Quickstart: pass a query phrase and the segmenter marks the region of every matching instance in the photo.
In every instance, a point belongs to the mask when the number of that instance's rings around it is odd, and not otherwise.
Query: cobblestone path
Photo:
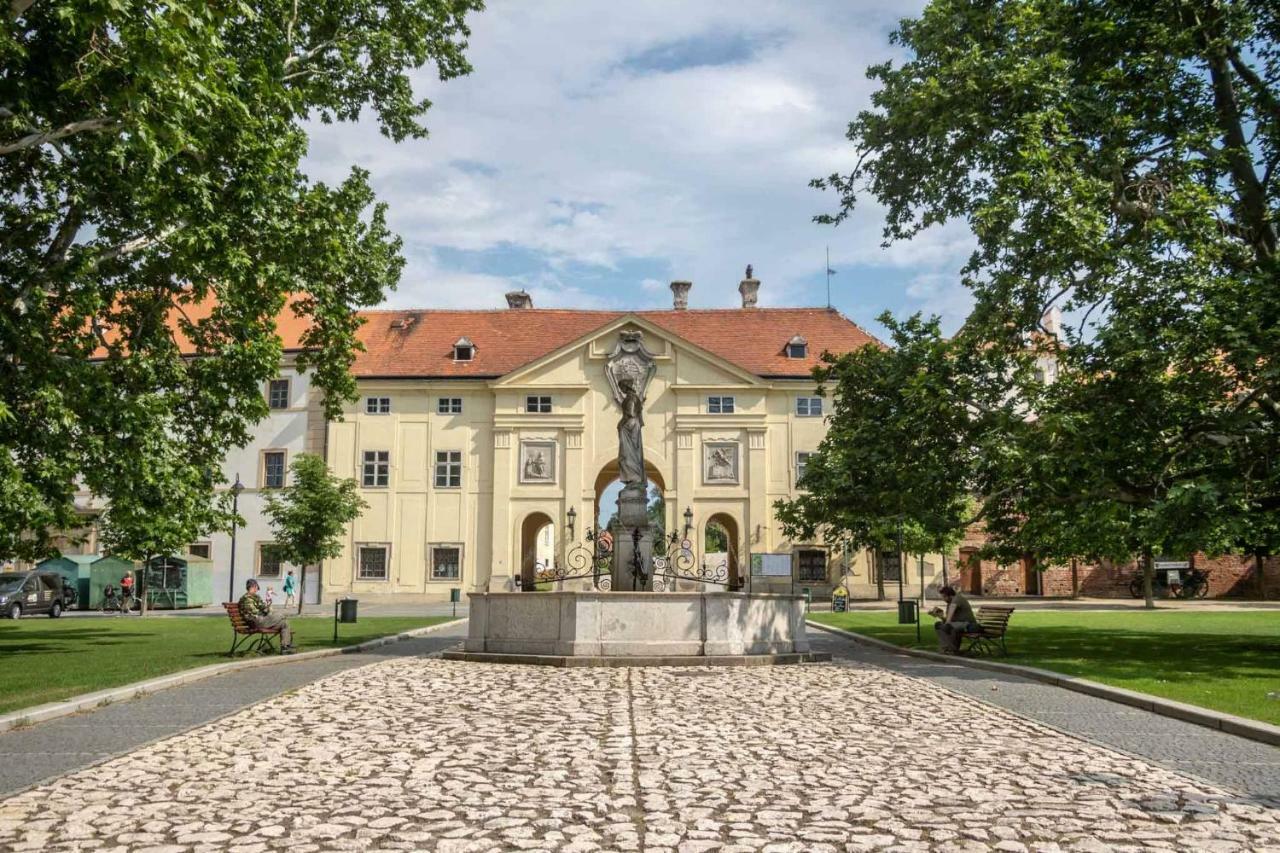
[[[729,669],[562,669],[457,663],[418,657],[389,661],[339,673],[231,716],[0,801],[0,850],[309,850],[424,849],[454,851],[521,850],[837,851],[854,850],[1280,850],[1280,810],[956,695],[928,682],[870,666],[823,665]]]

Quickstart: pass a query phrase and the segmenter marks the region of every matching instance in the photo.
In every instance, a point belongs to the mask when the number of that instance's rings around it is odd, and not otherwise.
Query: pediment
[[[563,368],[576,359],[586,359],[588,373],[603,375],[604,366],[626,337],[639,333],[645,349],[658,365],[680,359],[680,385],[765,385],[761,378],[696,345],[689,341],[638,316],[629,314],[622,316],[536,360],[517,369],[495,381],[494,386],[534,384],[541,377],[554,375],[563,379]]]

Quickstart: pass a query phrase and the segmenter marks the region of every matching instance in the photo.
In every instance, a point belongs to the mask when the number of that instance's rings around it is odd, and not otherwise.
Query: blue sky
[[[834,209],[835,197],[807,187],[810,178],[851,167],[855,154],[843,136],[846,124],[871,98],[865,67],[895,56],[887,37],[899,17],[918,11],[919,3],[815,2],[801,4],[730,2],[616,4],[583,0],[529,4],[496,0],[472,22],[472,76],[442,84],[425,68],[414,79],[419,94],[430,97],[429,138],[394,144],[380,136],[374,123],[314,127],[307,169],[318,179],[337,180],[355,163],[369,169],[379,197],[390,204],[390,224],[404,238],[407,268],[390,306],[502,308],[504,291],[524,287],[539,307],[670,308],[670,280],[692,279],[692,307],[732,307],[745,264],[754,264],[764,306],[825,305],[824,253],[830,246],[833,305],[872,330],[879,311],[938,313],[953,330],[967,311],[968,297],[956,280],[973,241],[963,223],[935,228],[906,245],[881,248],[881,210],[869,202],[838,228],[812,224],[813,215]]]

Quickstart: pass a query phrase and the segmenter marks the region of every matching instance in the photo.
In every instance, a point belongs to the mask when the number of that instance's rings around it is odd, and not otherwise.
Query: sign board
[[[1161,570],[1176,569],[1178,570],[1190,568],[1190,560],[1158,559],[1154,561],[1154,569]]]
[[[789,553],[777,554],[764,553],[756,554],[752,553],[751,558],[751,572],[753,576],[762,577],[790,577],[792,573],[792,558]]]
[[[843,586],[839,586],[832,592],[832,612],[847,612],[848,596],[847,590]]]
[[[1180,570],[1169,570],[1167,575],[1166,584],[1172,586],[1181,584],[1180,574]]]

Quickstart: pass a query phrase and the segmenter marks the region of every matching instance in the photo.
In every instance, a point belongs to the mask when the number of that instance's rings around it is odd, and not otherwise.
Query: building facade
[[[665,530],[687,540],[697,560],[722,563],[729,587],[781,591],[807,586],[821,596],[850,572],[874,586],[868,556],[833,553],[824,543],[788,541],[775,520],[774,502],[796,495],[797,476],[825,433],[826,400],[817,394],[810,373],[824,351],[845,352],[873,341],[861,328],[833,310],[755,308],[756,279],[740,284],[744,307],[727,310],[688,310],[688,283],[673,282],[674,307],[667,311],[611,312],[534,309],[524,293],[510,293],[508,309],[495,311],[368,311],[363,352],[355,366],[360,398],[328,427],[327,458],[334,473],[356,478],[368,508],[348,531],[343,554],[323,565],[323,597],[393,597],[404,600],[444,600],[453,588],[464,592],[529,588],[539,565],[564,565],[587,540],[588,529],[608,520],[616,494],[619,414],[603,367],[622,336],[638,336],[657,366],[644,403],[644,454],[653,508]]]

